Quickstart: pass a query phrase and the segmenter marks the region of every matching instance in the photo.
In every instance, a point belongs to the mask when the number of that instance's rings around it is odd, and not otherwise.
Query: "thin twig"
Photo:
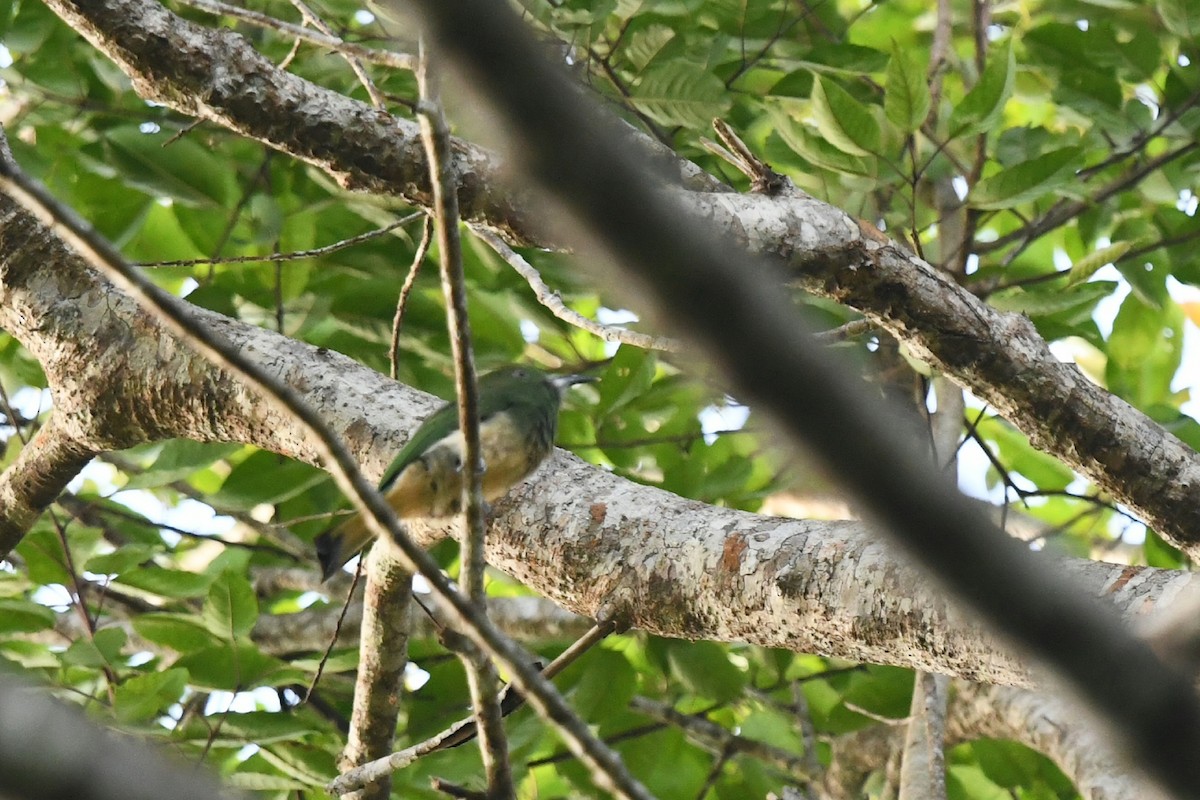
[[[879,327],[874,321],[865,318],[852,320],[836,328],[818,332],[813,334],[813,338],[822,342],[836,342],[845,340],[874,331]]]
[[[398,380],[399,340],[404,315],[406,311],[409,298],[413,289],[422,264],[427,254],[433,238],[433,219],[426,215],[422,231],[422,236],[399,294],[393,321],[389,354],[390,376],[393,380]]]
[[[482,487],[483,459],[480,432],[480,400],[472,347],[459,227],[459,213],[449,131],[442,112],[439,95],[430,75],[429,59],[422,42],[417,75],[419,94],[418,116],[430,173],[442,282],[456,382],[459,428],[462,434],[461,474],[465,522],[461,545],[460,583],[467,598],[485,615],[485,520]],[[478,728],[481,754],[488,782],[488,796],[494,800],[513,797],[514,791],[501,710],[496,697],[498,678],[493,664],[475,646],[462,653]]]
[[[300,702],[301,705],[307,704],[312,697],[318,685],[333,649],[340,638],[341,632],[355,593],[363,575],[364,558],[359,558],[354,574],[342,605],[334,631],[320,660],[317,669]]]
[[[732,754],[744,754],[760,760],[800,781],[807,782],[812,779],[806,768],[802,757],[774,746],[735,734],[726,728],[701,716],[681,713],[669,705],[641,696],[634,696],[630,702],[630,709],[654,719],[678,727],[696,741],[717,752],[728,749]]]
[[[184,267],[191,266],[302,260],[331,254],[384,235],[417,219],[424,216],[424,212],[415,212],[381,228],[324,246],[312,249],[245,256],[146,262],[134,262],[132,266],[151,268]]]
[[[461,800],[487,800],[492,796],[490,793],[473,790],[438,777],[433,777],[431,780],[431,785],[434,790],[442,792],[450,797],[457,798]]]
[[[558,293],[545,284],[539,272],[525,259],[496,234],[480,226],[471,226],[472,233],[486,243],[524,279],[533,291],[538,302],[560,320],[591,333],[604,341],[625,344],[644,349],[677,352],[683,347],[679,341],[666,337],[659,337],[599,323],[567,307]]]
[[[410,71],[416,68],[416,59],[410,54],[374,49],[343,40],[333,35],[318,32],[270,16],[215,0],[179,0],[184,4],[218,15],[233,17],[257,26],[275,30],[285,35],[336,51],[368,62]]]
[[[344,773],[327,787],[332,794],[344,794],[362,787],[385,775],[406,767],[428,754],[458,746],[471,740],[476,735],[474,715],[459,720],[432,737],[374,762],[369,762]],[[541,671],[541,675],[549,681],[555,677],[614,630],[616,626],[610,622],[596,624]],[[523,697],[516,695],[513,685],[509,684],[497,696],[506,715],[523,706]]]
[[[359,57],[340,49],[339,53],[348,64],[358,80],[362,84],[375,107],[382,110],[386,108],[386,100],[364,68]],[[324,35],[337,40],[331,29],[318,14],[314,11],[302,0],[291,0],[294,7],[299,11],[307,23]]]

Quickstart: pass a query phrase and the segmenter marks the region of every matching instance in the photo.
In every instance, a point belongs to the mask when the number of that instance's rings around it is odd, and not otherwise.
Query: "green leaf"
[[[67,665],[103,668],[115,665],[121,660],[121,651],[127,640],[127,636],[123,628],[107,628],[96,631],[92,639],[84,638],[76,640],[62,655],[63,663]]]
[[[990,418],[983,421],[978,427],[979,434],[994,445],[1002,463],[1011,471],[1024,476],[1040,488],[1049,491],[1064,490],[1075,478],[1073,471],[1055,458],[1032,447],[1024,434],[998,419]]]
[[[999,310],[1025,314],[1033,318],[1066,312],[1077,309],[1083,309],[1089,316],[1098,301],[1111,295],[1117,285],[1114,281],[1096,281],[1087,283],[1082,283],[1067,289],[1052,288],[1047,290],[1028,290],[1019,288],[997,293],[988,298],[988,303]]]
[[[287,793],[298,792],[310,788],[306,783],[285,776],[258,772],[237,771],[222,778],[234,789],[259,792]]]
[[[721,80],[699,65],[678,61],[674,61],[658,66],[651,66],[631,89],[631,101],[641,112],[660,125],[707,128],[714,118],[724,115],[729,108],[731,101]]]
[[[1076,165],[1083,151],[1077,147],[1066,147],[1045,154],[1002,171],[977,183],[968,196],[968,204],[975,208],[985,210],[998,210],[1012,207],[1037,199],[1074,179]]]
[[[1121,258],[1131,248],[1133,243],[1128,241],[1122,241],[1092,252],[1072,265],[1069,272],[1067,286],[1071,287],[1085,282],[1097,271],[1104,266]]]
[[[135,631],[141,636],[149,641],[172,649],[181,653],[217,646],[218,642],[206,626],[196,616],[171,613],[147,613],[135,617],[132,622]]]
[[[861,103],[835,82],[819,76],[815,79],[811,99],[813,112],[818,129],[827,141],[842,151],[851,155],[866,156],[875,154],[880,148],[881,132],[878,124],[866,106]]]
[[[116,686],[114,708],[117,718],[123,722],[137,722],[146,720],[158,715],[167,707],[179,701],[186,689],[187,671],[179,668],[173,668],[160,672],[151,672],[133,677]]]
[[[774,127],[775,134],[795,153],[808,162],[818,167],[837,173],[843,173],[855,175],[869,175],[871,159],[849,154],[835,147],[819,135],[812,134],[806,126],[797,122],[783,108],[769,105],[767,109]]]
[[[651,352],[622,344],[602,375],[597,385],[599,389],[599,401],[596,407],[596,415],[600,417],[616,412],[647,391],[650,387],[656,371],[656,360]]]
[[[252,711],[225,715],[223,729],[227,734],[263,745],[278,742],[293,742],[305,735],[319,732],[320,728],[312,719],[293,714],[282,715],[278,713],[262,711]]]
[[[230,473],[219,490],[210,499],[212,505],[223,509],[248,511],[261,504],[276,504],[298,495],[327,480],[327,475],[318,468],[265,451],[258,451],[241,461]]]
[[[761,742],[797,753],[802,753],[804,748],[794,718],[770,707],[754,711],[738,723],[740,735],[751,740]]]
[[[233,641],[248,634],[257,620],[258,612],[257,600],[249,581],[243,576],[230,571],[225,571],[213,582],[204,606],[202,617],[209,630],[216,636]]]
[[[109,131],[104,139],[109,160],[127,182],[156,197],[165,197],[190,205],[227,205],[232,199],[232,174],[228,164],[191,138],[184,138],[164,147],[169,136],[164,133],[144,133],[136,127],[123,127]]]
[[[622,654],[608,649],[601,649],[589,655],[581,672],[580,679],[570,691],[572,704],[581,717],[592,724],[600,723],[618,714],[626,712],[629,701],[636,689],[637,677],[633,668]]]
[[[925,71],[912,55],[910,50],[893,41],[892,53],[888,66],[884,109],[886,117],[906,134],[918,129],[928,115],[931,103],[930,91]]]
[[[160,547],[132,544],[123,546],[113,552],[92,557],[85,562],[84,569],[88,572],[104,575],[118,575],[139,567],[161,551]]]
[[[1183,344],[1183,313],[1173,302],[1169,302],[1161,309],[1153,307],[1131,293],[1124,301],[1114,321],[1107,348],[1108,356],[1106,379],[1109,390],[1138,407],[1145,408],[1167,401],[1171,394],[1170,386],[1181,363]]]
[[[243,445],[228,443],[205,443],[183,439],[174,439],[160,444],[157,457],[151,465],[132,475],[123,489],[148,488],[162,486],[190,477],[193,473],[244,449]]]
[[[192,572],[154,567],[129,571],[119,576],[118,582],[125,585],[165,597],[183,599],[197,597],[206,593],[213,580],[212,576]]]
[[[53,610],[42,605],[26,600],[14,598],[0,599],[0,632],[7,633],[29,633],[53,628],[56,616]]]
[[[668,661],[671,671],[689,692],[703,698],[717,702],[726,702],[735,698],[744,690],[747,680],[746,674],[731,663],[726,648],[713,642],[702,641],[692,642],[670,641],[667,645]]]
[[[305,680],[307,676],[299,670],[289,667],[281,661],[261,652],[252,644],[233,645],[226,643],[184,655],[176,662],[176,666],[187,669],[193,685],[213,690],[238,691],[258,685],[284,685]]]
[[[1189,561],[1188,557],[1152,530],[1147,530],[1142,549],[1147,565],[1155,568],[1176,570],[1187,568]]]
[[[632,34],[629,40],[629,44],[623,49],[624,56],[636,70],[640,71],[644,69],[659,56],[670,42],[676,37],[676,33],[670,26],[659,24],[652,24]]]
[[[1160,18],[1167,29],[1177,36],[1187,39],[1195,38],[1200,32],[1200,4],[1193,0],[1157,0],[1156,9]]]
[[[1015,75],[1015,62],[1010,41],[1003,48],[992,54],[979,80],[955,108],[951,115],[949,126],[952,138],[972,135],[986,131],[991,128],[1000,120],[1006,103],[1012,92]]]
[[[61,543],[56,532],[52,531],[49,525],[40,525],[22,538],[15,549],[24,561],[30,580],[40,584],[58,584],[67,585],[71,584],[71,574],[66,565]]]
[[[880,72],[886,67],[888,59],[887,54],[877,49],[844,42],[819,41],[804,49],[799,63],[807,66],[815,72],[822,72],[852,74],[868,74]]]
[[[971,800],[1012,800],[1011,796],[1008,791],[990,781],[981,769],[977,766],[956,764],[947,766],[947,797],[952,798],[971,798]]]

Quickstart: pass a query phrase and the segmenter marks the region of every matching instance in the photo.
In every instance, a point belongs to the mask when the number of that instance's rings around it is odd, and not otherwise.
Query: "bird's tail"
[[[357,515],[340,525],[319,535],[314,542],[322,571],[323,579],[327,580],[339,571],[346,563],[372,540],[373,535],[365,523],[361,515]]]

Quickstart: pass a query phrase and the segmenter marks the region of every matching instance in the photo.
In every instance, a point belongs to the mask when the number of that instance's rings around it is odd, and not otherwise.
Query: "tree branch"
[[[0,185],[5,193],[40,216],[94,266],[136,298],[138,303],[197,354],[229,371],[302,429],[344,493],[348,494],[377,537],[392,537],[407,569],[421,572],[437,595],[443,597],[460,631],[498,660],[511,674],[513,682],[524,692],[532,707],[557,730],[572,751],[587,765],[600,786],[624,798],[649,798],[649,794],[627,771],[617,755],[602,743],[572,711],[552,685],[539,674],[522,648],[507,638],[467,599],[460,594],[431,557],[412,542],[399,523],[392,509],[360,472],[357,465],[331,428],[285,383],[261,368],[218,332],[196,324],[181,300],[169,295],[129,267],[118,252],[89,225],[56,201],[45,189],[22,172],[6,150],[0,154]]]
[[[347,42],[325,30],[315,31],[262,13],[214,0],[179,0],[184,4],[218,16],[232,17],[266,29],[275,30],[289,37],[332,50],[347,57],[398,69],[411,70],[415,69],[416,59],[412,54],[370,48],[351,42]]]
[[[60,422],[63,413],[55,411],[24,446],[17,457],[0,476],[0,553],[9,553],[33,523],[75,476],[83,469],[96,453],[76,440]]]
[[[794,442],[808,444],[867,510],[951,589],[988,617],[989,621],[1053,665],[1127,740],[1156,779],[1183,795],[1193,795],[1200,784],[1200,763],[1188,755],[1200,748],[1200,703],[1188,679],[1163,664],[1106,610],[1087,600],[1058,574],[1000,531],[939,476],[931,476],[885,408],[863,397],[861,387],[813,345],[792,303],[780,295],[768,265],[746,258],[679,203],[667,201],[622,144],[618,127],[576,98],[556,66],[545,59],[513,12],[484,0],[464,0],[451,4],[418,0],[432,39],[505,124],[508,144],[531,177],[561,201],[565,213],[603,243],[605,254],[652,293],[662,311],[697,340],[742,393],[779,421]],[[496,54],[504,53],[502,71]]]
[[[0,789],[5,797],[17,800],[160,800],[165,796],[181,800],[230,800],[209,771],[195,764],[184,765],[171,761],[164,753],[132,738],[114,735],[103,730],[76,709],[69,709],[45,696],[44,692],[6,676],[0,678]]]
[[[871,239],[848,214],[800,193],[771,196],[706,192],[680,192],[680,200],[727,239],[744,245],[752,252],[785,257],[802,288],[849,304],[910,345],[919,355],[998,408],[1039,447],[1055,454],[1135,511],[1161,535],[1191,554],[1200,557],[1200,457],[1140,412],[1091,383],[1072,365],[1060,363],[1024,317],[995,311],[887,240]],[[427,208],[431,202],[425,162],[414,123],[385,117],[363,105],[279,71],[234,34],[209,30],[180,19],[148,0],[85,1],[51,0],[47,3],[129,73],[142,96],[219,123],[321,167],[347,187],[400,195]],[[459,184],[458,198],[464,220],[498,231],[509,242],[547,246],[549,240],[534,225],[527,194],[498,192],[498,158],[455,139],[455,172],[472,179]],[[696,167],[675,159],[676,171],[691,180]],[[340,132],[335,138],[318,134],[332,127]],[[159,31],[156,37],[143,36],[142,30]]]
[[[388,543],[372,548],[365,558],[367,579],[361,607],[361,625],[354,625],[349,614],[341,626],[359,632],[359,662],[356,675],[354,698],[347,741],[338,760],[339,770],[345,771],[379,758],[392,750],[400,704],[411,622],[412,574],[404,568]],[[354,794],[353,800],[386,800],[390,795],[390,776],[385,775]],[[257,624],[254,632],[261,633]]]
[[[429,55],[422,49],[417,76],[420,98],[418,110],[426,156],[430,166],[441,277],[455,376],[459,430],[462,434],[462,502],[464,515],[460,545],[460,581],[466,598],[486,617],[485,563],[485,520],[482,482],[484,465],[480,431],[480,398],[472,342],[459,231],[459,211],[454,190],[457,180],[450,159],[450,135],[440,104],[440,98],[430,74]],[[501,710],[496,694],[499,682],[494,666],[478,648],[471,646],[462,653],[479,737],[479,746],[488,785],[488,800],[506,800],[515,795]]]

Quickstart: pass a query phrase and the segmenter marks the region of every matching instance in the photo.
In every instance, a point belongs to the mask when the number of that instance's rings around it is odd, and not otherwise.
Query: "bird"
[[[482,492],[485,503],[497,500],[536,469],[553,449],[561,400],[569,387],[596,379],[578,374],[553,376],[527,365],[510,365],[481,376],[478,381],[479,430],[482,461]],[[400,518],[444,518],[462,512],[463,437],[460,430],[456,403],[445,403],[424,420],[390,464],[379,482],[379,489]],[[328,579],[371,541],[373,535],[360,515],[318,536],[315,544],[324,579]]]

